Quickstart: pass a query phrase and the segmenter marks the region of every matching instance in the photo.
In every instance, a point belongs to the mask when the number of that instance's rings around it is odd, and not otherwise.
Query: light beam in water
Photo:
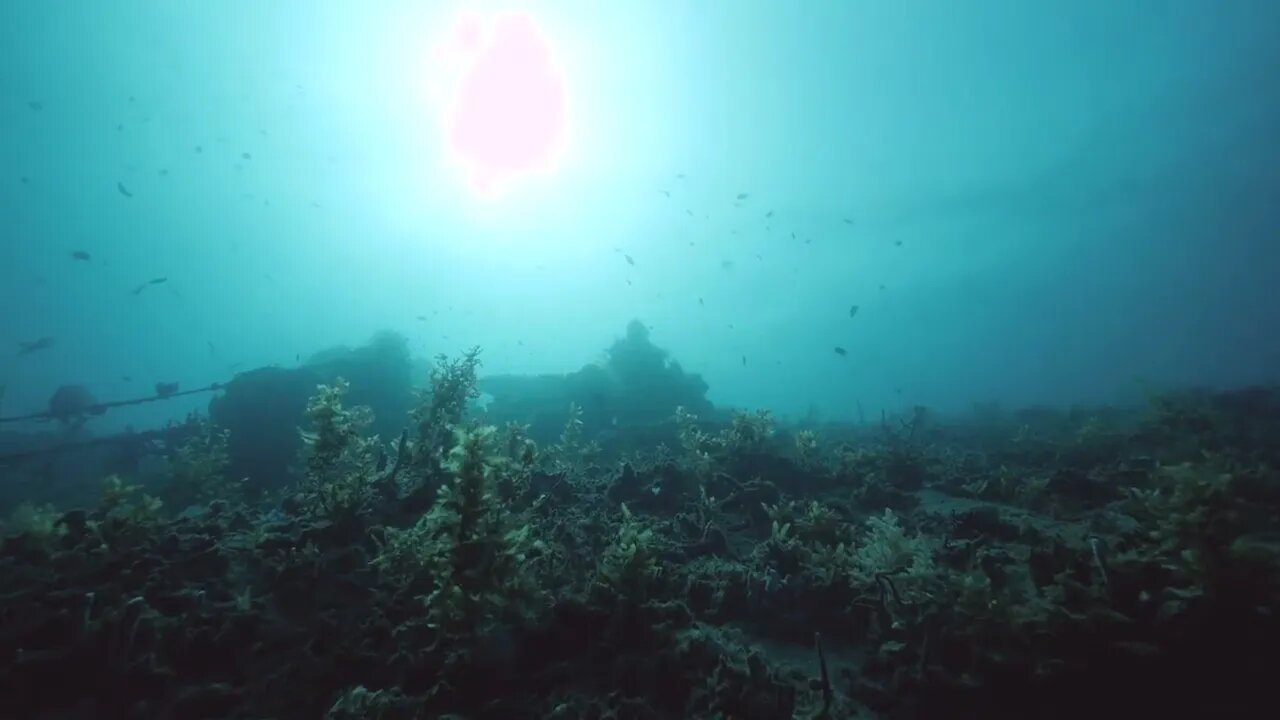
[[[556,64],[546,39],[531,14],[509,12],[486,16],[471,13],[461,17],[436,58],[454,71],[451,96],[445,107],[443,126],[451,153],[466,170],[473,189],[486,196],[498,195],[510,182],[535,173],[549,173],[554,170],[566,143],[567,94],[563,76]]]

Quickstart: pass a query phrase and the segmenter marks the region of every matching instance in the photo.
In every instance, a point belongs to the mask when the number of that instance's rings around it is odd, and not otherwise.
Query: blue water
[[[1272,2],[554,2],[525,3],[563,76],[569,117],[556,167],[491,198],[477,193],[450,152],[443,111],[449,90],[432,63],[463,6],[424,2],[75,0],[0,4],[0,402],[0,416],[41,411],[59,384],[81,383],[102,401],[150,394],[156,381],[196,387],[256,366],[293,365],[327,346],[360,344],[381,329],[399,331],[422,358],[484,346],[485,373],[568,372],[596,359],[635,317],[652,327],[652,340],[708,381],[713,402],[833,417],[916,404],[961,411],[975,402],[1071,404],[1138,400],[1156,389],[1275,382],[1279,358],[1280,221],[1280,4]],[[101,426],[159,423],[205,406],[204,395],[110,413]],[[20,344],[47,337],[50,347],[19,355]]]

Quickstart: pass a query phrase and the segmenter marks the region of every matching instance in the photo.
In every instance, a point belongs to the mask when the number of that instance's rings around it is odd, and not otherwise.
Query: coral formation
[[[591,426],[586,407],[567,404],[536,427],[513,421],[497,429],[475,407],[479,354],[439,359],[396,441],[382,441],[369,408],[349,402],[354,388],[338,377],[314,385],[301,424],[295,477],[242,491],[234,460],[235,430],[198,423],[171,449],[160,481],[110,476],[95,507],[83,511],[26,504],[3,525],[0,565],[5,621],[0,628],[0,714],[9,717],[318,717],[783,718],[1074,717],[1092,711],[1233,716],[1268,699],[1265,669],[1274,663],[1280,601],[1280,407],[1269,390],[1245,396],[1200,395],[1155,403],[1148,412],[988,413],[967,422],[943,420],[919,408],[873,425],[789,424],[762,412],[725,415],[673,404],[657,442],[639,449]],[[672,368],[635,328],[618,346],[618,376],[643,383]],[[532,437],[559,435],[543,451]]]

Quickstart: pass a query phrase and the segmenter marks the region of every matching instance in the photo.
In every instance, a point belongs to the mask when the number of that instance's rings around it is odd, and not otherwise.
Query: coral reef
[[[199,425],[168,456],[165,482],[144,485],[111,475],[95,508],[58,510],[43,504],[25,504],[4,523],[0,557],[0,714],[5,717],[434,718],[1073,718],[1088,714],[1240,717],[1270,702],[1269,670],[1280,657],[1280,541],[1280,404],[1271,390],[1229,395],[1198,394],[1155,402],[1147,412],[1044,410],[947,421],[919,408],[873,425],[786,424],[763,412],[712,418],[700,407],[672,407],[661,427],[671,443],[630,450],[600,447],[584,407],[566,404],[539,429],[512,422],[499,429],[466,412],[477,391],[478,352],[439,360],[405,427],[387,444],[345,380],[314,385],[299,434],[298,476],[278,493],[256,498],[239,492],[232,456],[236,430]],[[660,354],[635,352],[619,376],[644,377],[665,362]],[[531,437],[559,433],[542,451]],[[620,347],[648,341],[638,329]]]

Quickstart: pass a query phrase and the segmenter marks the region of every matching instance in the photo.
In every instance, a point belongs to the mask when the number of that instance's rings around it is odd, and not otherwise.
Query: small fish
[[[156,397],[163,398],[169,397],[175,395],[179,389],[179,383],[175,382],[157,382],[154,386]]]
[[[90,261],[91,257],[89,253],[85,251],[79,250],[70,252],[70,257],[76,260],[81,261]]]
[[[700,306],[704,306],[704,299],[701,297],[698,298],[698,303]]]
[[[744,354],[741,359],[742,366],[746,367],[747,363],[747,358]]]
[[[843,223],[847,225],[854,225],[853,220],[848,218],[843,218]]]
[[[247,152],[242,152],[241,154],[241,158],[245,160],[251,160],[252,158],[251,154]]]
[[[796,236],[795,232],[791,232],[790,235],[791,239],[794,240],[796,239]]]
[[[207,340],[207,345],[211,355],[217,356],[217,351],[215,346],[213,342]]]
[[[29,101],[27,104],[29,108],[33,111],[41,111],[44,107],[43,102],[39,101]]]
[[[842,357],[847,357],[848,353],[847,353],[846,349],[840,346],[834,346],[834,352],[838,355]]]
[[[427,321],[428,318],[424,315],[417,315],[416,318],[419,321]]]
[[[195,153],[199,154],[203,153],[203,147],[199,145],[196,145],[194,149]]]
[[[688,216],[692,217],[695,215],[694,214],[691,209],[686,209],[686,212]]]
[[[734,264],[732,260],[726,259],[721,262],[720,266],[722,270],[726,271],[730,271],[734,268]]]
[[[127,198],[132,198],[133,194],[124,186],[122,182],[117,182],[117,189],[119,193]]]
[[[42,337],[33,341],[19,342],[19,350],[18,355],[23,356],[52,347],[56,341],[51,337]]]
[[[736,200],[743,201],[749,199],[750,194],[746,192],[741,192],[736,195]]]
[[[120,377],[123,382],[129,382],[133,381],[131,375],[124,375]]]
[[[686,178],[686,175],[683,173],[679,173],[675,175],[676,179],[682,180]]]
[[[773,217],[774,213],[775,212],[771,209],[772,210],[767,211],[765,215],[765,219],[771,218]]]
[[[157,277],[159,278],[154,278],[144,283],[140,284],[131,291],[134,296],[138,295],[149,286],[161,284],[167,282],[167,277]]]
[[[624,259],[629,265],[634,266],[635,262],[633,258],[628,254],[624,254]]]
[[[626,281],[625,281],[628,286],[632,286],[633,284],[631,280],[630,279],[626,279]]]
[[[859,310],[859,306],[855,304],[850,306],[849,313],[849,317],[855,317]]]
[[[670,198],[670,192],[664,189],[659,191],[660,192],[665,196],[665,197]]]
[[[897,247],[902,247],[904,241],[900,240],[896,240],[893,244]]]

